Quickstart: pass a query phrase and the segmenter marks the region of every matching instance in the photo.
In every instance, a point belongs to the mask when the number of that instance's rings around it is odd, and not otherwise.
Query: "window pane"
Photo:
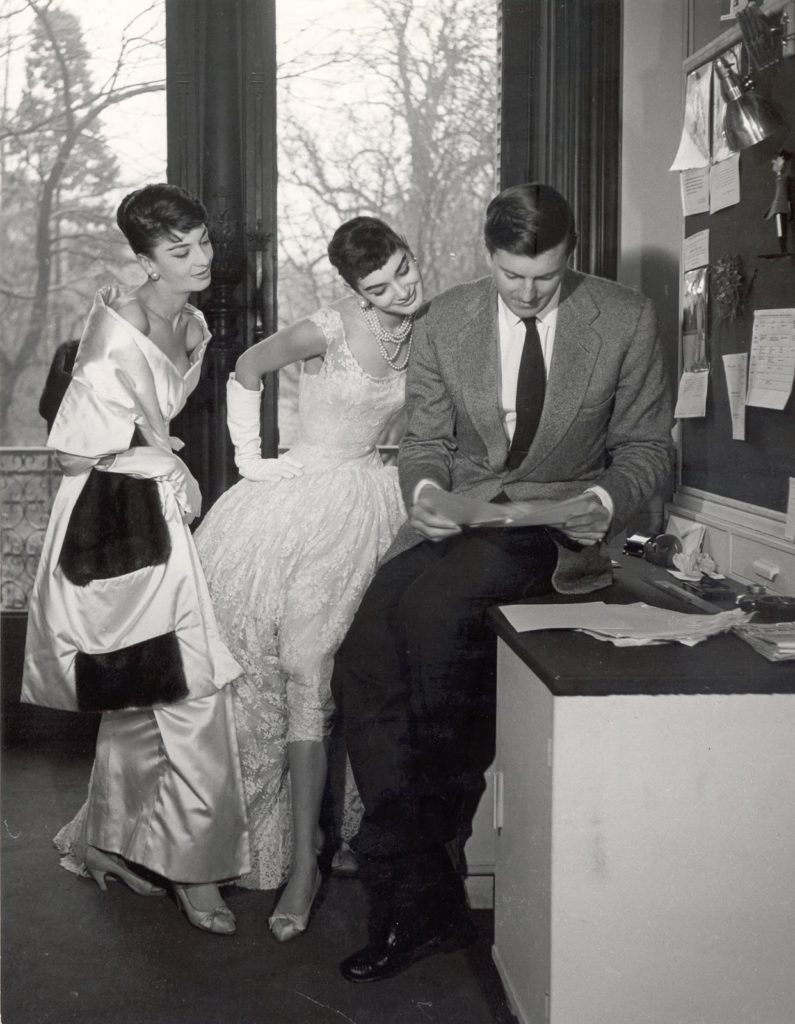
[[[484,207],[495,191],[498,113],[497,3],[493,0],[277,0],[279,222],[279,313],[282,326],[343,295],[346,288],[326,259],[326,245],[333,231],[344,220],[360,214],[380,215],[408,239],[422,267],[427,295],[486,272],[481,235]],[[289,446],[295,439],[296,367],[280,373],[280,444]]]
[[[137,284],[142,276],[115,224],[115,210],[122,195],[148,181],[166,179],[165,62],[165,0],[127,0],[121,5],[102,0],[63,0],[31,6],[12,0],[1,0],[0,43],[9,73],[4,81],[2,143],[0,150],[0,248],[3,264],[0,274],[0,306],[3,329],[0,341],[0,443],[6,446],[43,445],[47,430],[36,408],[51,357],[58,343],[79,335],[96,289],[106,283]]]

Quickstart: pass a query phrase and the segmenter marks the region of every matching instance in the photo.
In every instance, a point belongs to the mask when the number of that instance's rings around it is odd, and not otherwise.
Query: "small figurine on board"
[[[787,226],[791,216],[791,205],[789,195],[789,166],[792,154],[781,148],[771,162],[773,172],[775,176],[775,191],[773,200],[765,215],[765,219],[775,219],[776,234],[778,238],[780,253],[786,255],[788,251],[787,246]]]

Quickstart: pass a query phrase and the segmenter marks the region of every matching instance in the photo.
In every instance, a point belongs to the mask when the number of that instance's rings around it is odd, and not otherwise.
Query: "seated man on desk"
[[[399,473],[409,517],[368,591],[337,657],[332,687],[344,717],[347,748],[366,811],[356,846],[370,900],[370,944],[340,965],[346,979],[359,983],[389,977],[430,953],[458,948],[471,939],[463,886],[445,849],[470,819],[483,787],[483,773],[493,758],[493,713],[496,640],[484,617],[489,606],[555,591],[587,594],[612,582],[611,563],[603,541],[665,484],[669,471],[672,410],[651,301],[633,290],[568,268],[577,238],[572,212],[563,195],[540,183],[505,189],[488,205],[484,235],[493,273],[489,277],[452,288],[433,299],[416,322],[407,382],[408,429],[400,448]],[[581,497],[573,514],[557,526],[463,529],[433,506],[439,489],[494,502]]]

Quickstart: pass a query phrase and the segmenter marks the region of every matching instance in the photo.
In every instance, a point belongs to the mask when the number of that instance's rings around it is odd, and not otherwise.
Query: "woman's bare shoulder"
[[[150,327],[149,320],[145,308],[136,294],[132,293],[125,295],[120,295],[111,302],[110,308],[126,321],[143,334],[148,335]]]

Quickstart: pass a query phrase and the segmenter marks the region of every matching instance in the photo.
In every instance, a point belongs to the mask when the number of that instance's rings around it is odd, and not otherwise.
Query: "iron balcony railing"
[[[52,450],[42,447],[0,447],[0,611],[23,611],[27,610],[47,524],[55,495],[62,477]],[[386,464],[395,464],[397,452],[397,445],[383,445],[378,448]]]

